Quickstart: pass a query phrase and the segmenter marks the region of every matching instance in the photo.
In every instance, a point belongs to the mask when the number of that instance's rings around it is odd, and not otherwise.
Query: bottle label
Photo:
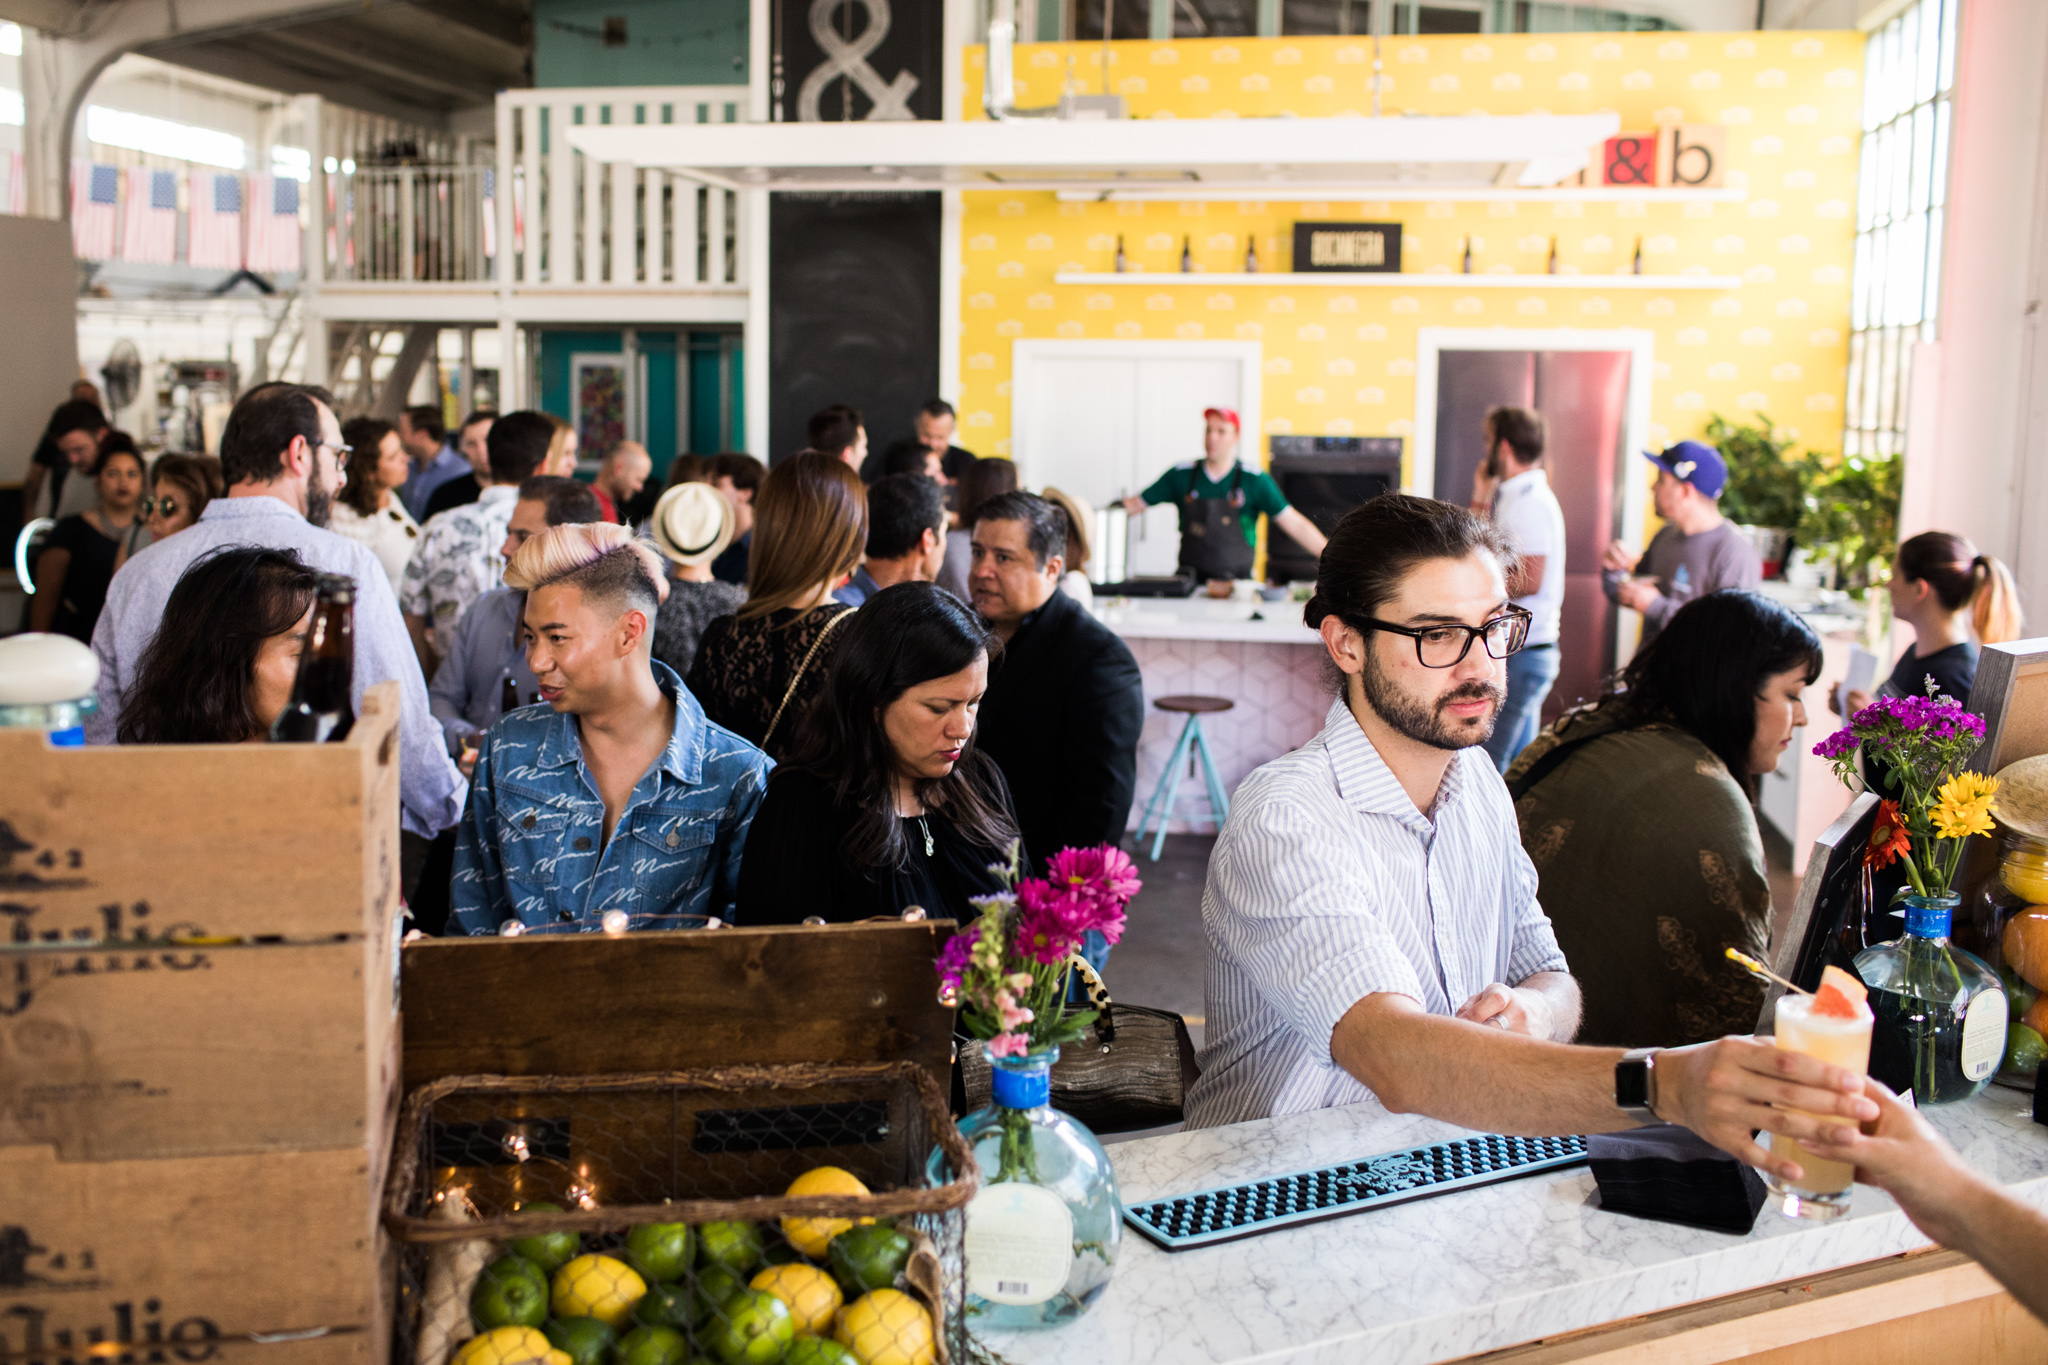
[[[1031,1184],[1005,1183],[984,1187],[969,1204],[964,1244],[969,1291],[988,1302],[1015,1307],[1046,1302],[1065,1288],[1073,1259],[1073,1219],[1066,1202],[1050,1190]]]
[[[1995,988],[1980,993],[1969,1002],[1964,1020],[1959,1064],[1966,1079],[1974,1083],[1988,1076],[1998,1067],[2004,1052],[2008,1018],[2008,1006],[2004,993]]]

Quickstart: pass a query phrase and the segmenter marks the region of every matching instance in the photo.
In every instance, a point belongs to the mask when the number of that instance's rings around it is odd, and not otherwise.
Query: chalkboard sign
[[[941,196],[932,192],[816,194],[778,192],[770,197],[769,292],[770,456],[777,459],[805,446],[809,415],[833,403],[847,403],[863,411],[871,443],[879,447],[911,432],[918,408],[938,392]]]
[[[1298,272],[1399,273],[1401,265],[1401,223],[1344,222],[1297,222],[1294,226],[1292,270]]]

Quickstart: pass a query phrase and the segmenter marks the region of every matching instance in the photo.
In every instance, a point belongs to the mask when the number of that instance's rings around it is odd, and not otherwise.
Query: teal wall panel
[[[748,77],[748,0],[535,0],[533,21],[535,85],[542,87],[746,84]],[[604,23],[608,18],[625,20],[627,37],[623,46],[603,46]]]

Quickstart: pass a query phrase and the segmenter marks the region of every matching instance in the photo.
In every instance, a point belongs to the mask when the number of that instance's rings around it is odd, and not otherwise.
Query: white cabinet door
[[[1260,348],[1256,342],[1032,341],[1016,342],[1013,366],[1014,453],[1024,487],[1036,490],[1051,484],[1103,507],[1142,490],[1173,465],[1202,458],[1203,410],[1216,405],[1238,410],[1249,435],[1241,456],[1253,467],[1264,467],[1257,448]],[[1172,574],[1179,558],[1177,509],[1161,505],[1130,521],[1128,574]]]

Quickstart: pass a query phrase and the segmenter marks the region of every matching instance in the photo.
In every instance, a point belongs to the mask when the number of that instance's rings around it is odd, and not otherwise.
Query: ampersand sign
[[[819,105],[824,90],[831,81],[842,76],[852,81],[869,97],[873,106],[867,117],[873,121],[906,121],[915,119],[907,104],[920,79],[908,70],[900,70],[892,82],[886,83],[865,58],[887,38],[892,18],[889,0],[813,0],[809,13],[809,31],[827,60],[807,74],[798,93],[798,121],[821,121]],[[843,5],[857,4],[867,12],[868,23],[850,42],[832,27],[832,12]]]

